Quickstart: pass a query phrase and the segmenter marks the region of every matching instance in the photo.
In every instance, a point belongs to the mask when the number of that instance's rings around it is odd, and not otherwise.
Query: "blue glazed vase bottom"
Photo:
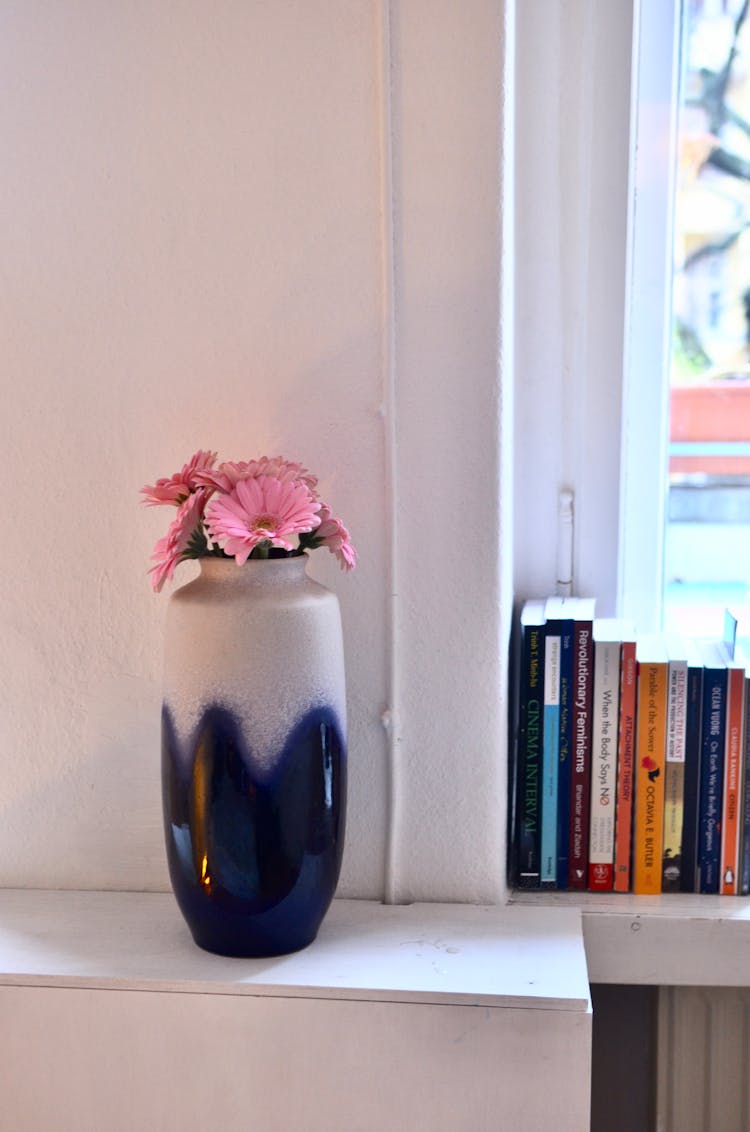
[[[307,947],[317,938],[318,928],[311,934],[308,932],[303,935],[288,930],[280,937],[271,932],[266,939],[261,937],[255,925],[248,926],[239,921],[234,926],[227,924],[219,934],[213,926],[203,934],[197,926],[189,925],[192,937],[197,946],[210,953],[233,958],[267,958],[294,953]]]
[[[346,787],[346,750],[334,712],[324,708],[311,710],[295,725],[271,771],[264,770],[248,749],[238,721],[230,710],[217,704],[205,710],[186,751],[179,744],[169,709],[165,704],[162,719],[162,787],[165,835],[171,883],[179,906],[196,943],[205,950],[227,956],[258,958],[290,953],[308,946],[314,939],[335,892],[343,851]]]

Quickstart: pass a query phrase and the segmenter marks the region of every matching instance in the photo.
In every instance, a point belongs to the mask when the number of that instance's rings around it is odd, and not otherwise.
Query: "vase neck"
[[[309,556],[305,555],[276,559],[250,559],[239,567],[233,559],[213,557],[205,557],[198,559],[202,577],[208,581],[230,585],[271,587],[277,585],[287,585],[304,580]]]

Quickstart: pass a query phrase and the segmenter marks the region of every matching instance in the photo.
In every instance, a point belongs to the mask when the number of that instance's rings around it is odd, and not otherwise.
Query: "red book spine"
[[[725,751],[725,772],[721,830],[722,862],[719,892],[725,895],[736,895],[738,891],[740,808],[745,718],[745,670],[739,667],[730,667],[728,681],[728,700]]]
[[[593,638],[591,621],[576,621],[574,627],[573,721],[570,810],[569,868],[568,884],[571,889],[586,890],[588,865],[590,802],[592,705],[593,697]]]

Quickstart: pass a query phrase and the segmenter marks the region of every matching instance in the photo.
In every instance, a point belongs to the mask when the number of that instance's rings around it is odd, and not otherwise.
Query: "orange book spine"
[[[740,798],[742,779],[742,758],[744,740],[745,670],[739,667],[730,667],[728,671],[728,696],[725,756],[724,786],[721,829],[721,895],[736,895],[738,891]]]
[[[666,749],[668,666],[666,662],[638,662],[638,713],[636,733],[636,787],[633,847],[633,893],[638,894],[659,894],[662,888],[662,857],[664,814],[664,786]]]
[[[622,645],[620,687],[620,711],[618,747],[615,846],[614,891],[629,892],[631,883],[631,869],[634,751],[636,716],[636,647],[633,641],[624,641]]]

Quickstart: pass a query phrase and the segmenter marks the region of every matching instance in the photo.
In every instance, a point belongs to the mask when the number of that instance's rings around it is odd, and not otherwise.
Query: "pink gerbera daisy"
[[[227,555],[234,556],[238,565],[242,565],[258,545],[264,541],[291,552],[294,548],[289,536],[313,530],[318,526],[320,504],[313,496],[307,484],[300,479],[286,482],[269,474],[262,474],[255,477],[239,479],[230,492],[213,497],[206,511],[206,523],[211,539],[219,545]]]
[[[198,529],[203,519],[203,514],[208,493],[205,489],[198,489],[179,505],[176,517],[171,524],[166,535],[157,542],[151,557],[155,564],[148,570],[152,577],[152,586],[155,592],[160,592],[165,581],[172,580],[176,567],[185,555],[192,537]]]
[[[329,508],[324,503],[319,511],[320,523],[315,532],[315,545],[320,546],[324,545],[335,555],[342,569],[349,571],[355,568],[357,557],[356,551],[351,542],[348,530],[337,518],[333,517]]]
[[[285,460],[282,456],[272,458],[264,457],[257,460],[245,461],[225,461],[216,469],[202,471],[199,476],[199,482],[216,488],[225,493],[231,492],[240,480],[265,476],[271,476],[285,483],[301,481],[306,485],[313,497],[317,498],[317,478],[301,464]]]
[[[202,485],[201,474],[213,467],[217,452],[198,450],[181,470],[170,477],[158,479],[154,485],[147,485],[140,489],[145,498],[141,501],[149,505],[171,504],[178,506],[197,488]]]

